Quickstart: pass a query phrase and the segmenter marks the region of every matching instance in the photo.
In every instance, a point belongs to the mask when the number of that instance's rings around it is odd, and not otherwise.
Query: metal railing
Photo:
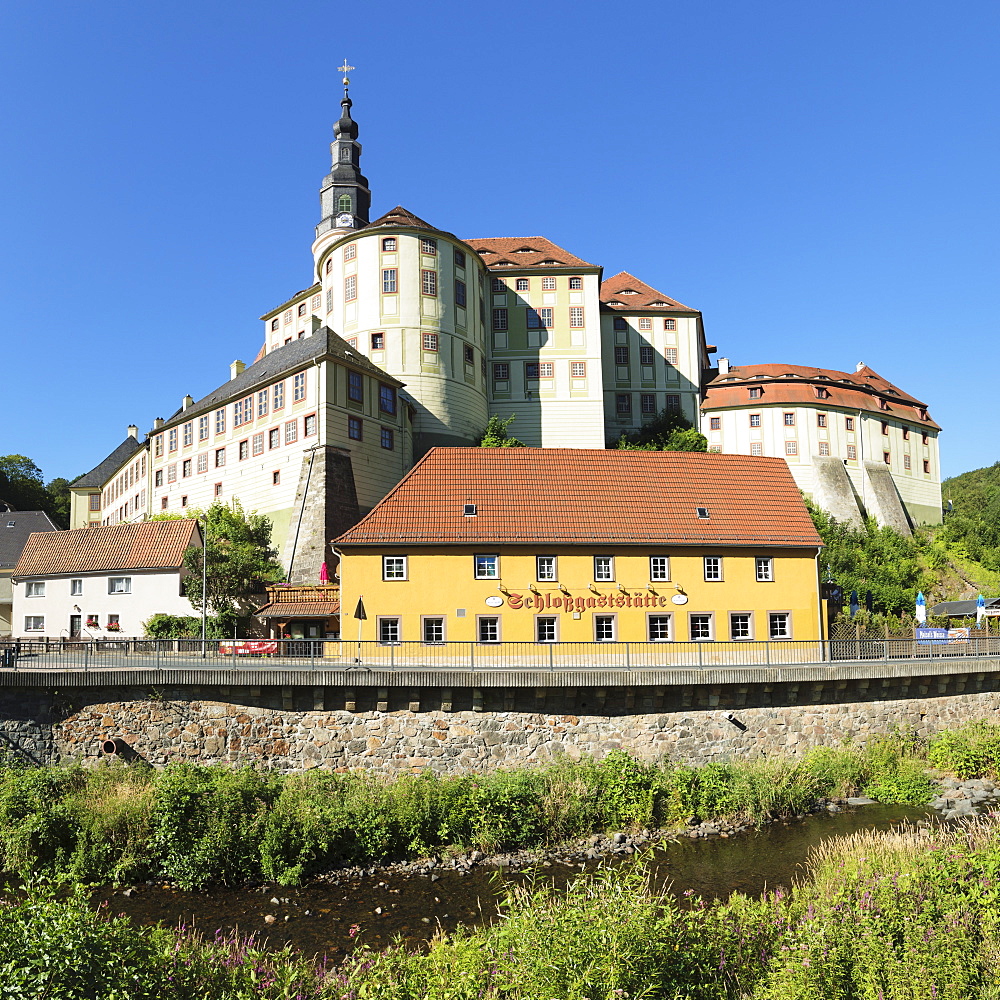
[[[200,639],[163,640],[122,638],[84,641],[59,638],[0,642],[0,670],[81,670],[100,669],[264,667],[298,669],[415,669],[488,671],[529,669],[548,671],[573,670],[702,669],[724,667],[788,665],[835,661],[926,659],[965,657],[1000,657],[1000,634],[938,644],[923,644],[912,638],[842,638],[830,640],[774,641],[482,643],[466,642],[384,644],[370,641],[304,639],[206,641],[204,647]]]

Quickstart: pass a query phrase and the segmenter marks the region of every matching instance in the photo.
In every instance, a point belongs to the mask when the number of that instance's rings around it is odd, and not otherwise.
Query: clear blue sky
[[[928,404],[939,424],[946,475],[1000,460],[1000,440],[989,432],[998,359],[998,61],[1000,5],[990,0],[953,5],[916,0],[625,3],[569,2],[333,4],[308,1],[11,2],[0,7],[0,124],[6,152],[0,160],[0,301],[7,317],[0,452],[29,454],[50,478],[87,472],[123,439],[130,421],[146,431],[190,392],[196,399],[227,379],[230,360],[252,360],[263,338],[258,316],[311,282],[309,248],[341,90],[337,68],[346,55],[376,216],[400,203],[438,227],[464,236],[543,235],[613,274],[624,269],[704,313],[707,335],[734,364],[783,361],[850,370],[861,360]]]

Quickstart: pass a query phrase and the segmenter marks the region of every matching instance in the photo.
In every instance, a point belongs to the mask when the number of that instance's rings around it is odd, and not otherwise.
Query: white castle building
[[[430,446],[475,444],[491,416],[516,417],[509,432],[532,447],[600,448],[669,409],[699,425],[704,384],[713,377],[701,314],[623,271],[605,280],[601,266],[586,262],[543,237],[458,238],[399,206],[370,221],[370,190],[360,168],[361,147],[345,76],[341,118],[334,127],[331,171],[322,182],[309,285],[263,316],[264,342],[251,366],[233,361],[227,382],[199,401],[187,396],[168,419],[157,418],[141,441],[134,424],[123,442],[92,471],[73,484],[72,528],[119,523],[238,498],[245,508],[269,515],[291,582],[314,582],[329,554],[327,543],[370,510]],[[720,451],[748,451],[749,443],[730,433],[710,443]],[[941,492],[935,451],[931,484]]]

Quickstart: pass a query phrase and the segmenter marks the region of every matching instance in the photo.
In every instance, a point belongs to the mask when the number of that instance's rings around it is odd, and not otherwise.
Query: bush
[[[932,738],[928,751],[928,759],[933,766],[943,770],[950,771],[963,780],[978,776],[989,775],[1000,778],[1000,726],[983,721],[977,721],[965,725],[956,730],[943,731]]]

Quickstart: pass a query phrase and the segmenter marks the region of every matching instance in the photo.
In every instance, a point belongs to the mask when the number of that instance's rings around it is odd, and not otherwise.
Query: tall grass
[[[932,791],[917,744],[895,737],[858,749],[816,749],[802,758],[690,766],[644,763],[618,750],[600,760],[558,761],[550,766],[456,776],[408,775],[389,780],[367,772],[337,773],[314,771],[290,775],[179,764],[156,771],[114,762],[108,766],[0,770],[0,865],[23,875],[88,882],[165,878],[186,889],[213,882],[234,884],[260,878],[293,885],[326,868],[424,856],[447,847],[492,850],[553,844],[599,831],[675,827],[690,817],[724,818],[752,825],[770,817],[808,812],[821,798],[869,790],[885,802],[923,802]]]

